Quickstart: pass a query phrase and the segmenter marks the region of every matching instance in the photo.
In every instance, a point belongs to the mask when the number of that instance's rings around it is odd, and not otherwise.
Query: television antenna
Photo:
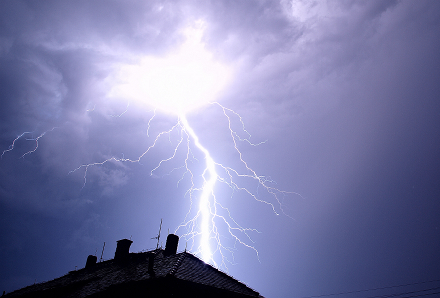
[[[157,239],[157,245],[156,249],[157,249],[159,248],[160,238],[162,223],[162,219],[161,219],[159,231],[157,236],[150,239]]]

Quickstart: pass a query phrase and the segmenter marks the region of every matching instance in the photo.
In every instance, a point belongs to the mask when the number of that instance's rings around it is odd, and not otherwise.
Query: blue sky
[[[159,223],[163,218],[163,231],[173,231],[197,210],[199,192],[194,192],[192,209],[187,191],[191,184],[187,175],[181,180],[186,150],[179,150],[176,157],[151,174],[160,161],[171,156],[182,134],[175,130],[164,138],[136,164],[121,159],[137,160],[154,141],[155,136],[177,124],[177,117],[122,94],[113,97],[111,91],[123,81],[121,69],[139,66],[146,59],[167,59],[187,42],[186,28],[202,28],[200,43],[212,61],[230,70],[230,80],[210,99],[237,113],[229,112],[232,128],[242,139],[247,136],[237,115],[241,117],[253,145],[235,138],[243,159],[270,186],[290,193],[278,196],[279,202],[252,179],[237,179],[238,187],[246,187],[256,198],[220,183],[216,191],[218,203],[229,209],[236,225],[257,230],[248,232],[251,239],[239,232],[240,239],[257,250],[241,245],[219,224],[220,240],[234,254],[226,253],[228,273],[268,297],[304,297],[439,280],[440,222],[440,100],[440,4],[436,1],[154,1],[5,1],[0,2],[0,149],[3,153],[0,163],[0,255],[1,259],[0,290],[10,291],[33,283],[52,279],[84,266],[88,254],[99,254],[105,241],[104,260],[113,257],[117,239],[132,238],[134,252],[155,248]],[[216,162],[249,175],[234,145],[224,111],[219,105],[206,103],[186,113],[188,121]],[[196,185],[200,186],[205,157],[192,146],[190,163]],[[433,285],[420,284],[407,287],[376,291],[376,295],[425,289]],[[198,238],[194,243],[182,237],[179,247],[197,253]],[[85,168],[69,173],[82,165],[101,162],[112,158],[119,160],[89,167],[84,185]],[[179,229],[176,233],[183,237],[186,229]],[[222,263],[217,252],[215,262]]]

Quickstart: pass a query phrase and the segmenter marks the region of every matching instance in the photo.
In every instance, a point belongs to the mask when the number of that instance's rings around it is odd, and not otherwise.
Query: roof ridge
[[[167,275],[168,276],[174,276],[174,275],[182,263],[185,257],[186,257],[186,253],[181,253],[174,265],[172,267]]]

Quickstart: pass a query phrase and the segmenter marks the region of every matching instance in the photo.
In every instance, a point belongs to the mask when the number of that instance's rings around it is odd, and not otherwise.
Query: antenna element
[[[104,242],[101,255],[99,263],[100,262],[102,262],[105,245],[105,242]]]
[[[159,248],[160,238],[162,223],[162,218],[161,221],[158,235],[156,237],[150,238],[153,239],[157,239],[157,245],[156,249],[157,249]]]

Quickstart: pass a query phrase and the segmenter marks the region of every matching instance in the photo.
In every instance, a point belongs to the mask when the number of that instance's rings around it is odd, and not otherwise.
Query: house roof
[[[127,259],[122,262],[114,259],[98,263],[90,267],[71,272],[59,278],[46,282],[29,286],[11,293],[7,297],[27,295],[33,292],[37,292],[64,288],[69,287],[73,288],[72,297],[86,297],[107,290],[110,286],[121,285],[128,283],[147,281],[152,281],[155,279],[174,278],[181,281],[189,282],[232,292],[251,297],[263,297],[258,293],[232,277],[218,270],[189,253],[185,252],[166,256],[161,248],[150,252],[130,253]]]

